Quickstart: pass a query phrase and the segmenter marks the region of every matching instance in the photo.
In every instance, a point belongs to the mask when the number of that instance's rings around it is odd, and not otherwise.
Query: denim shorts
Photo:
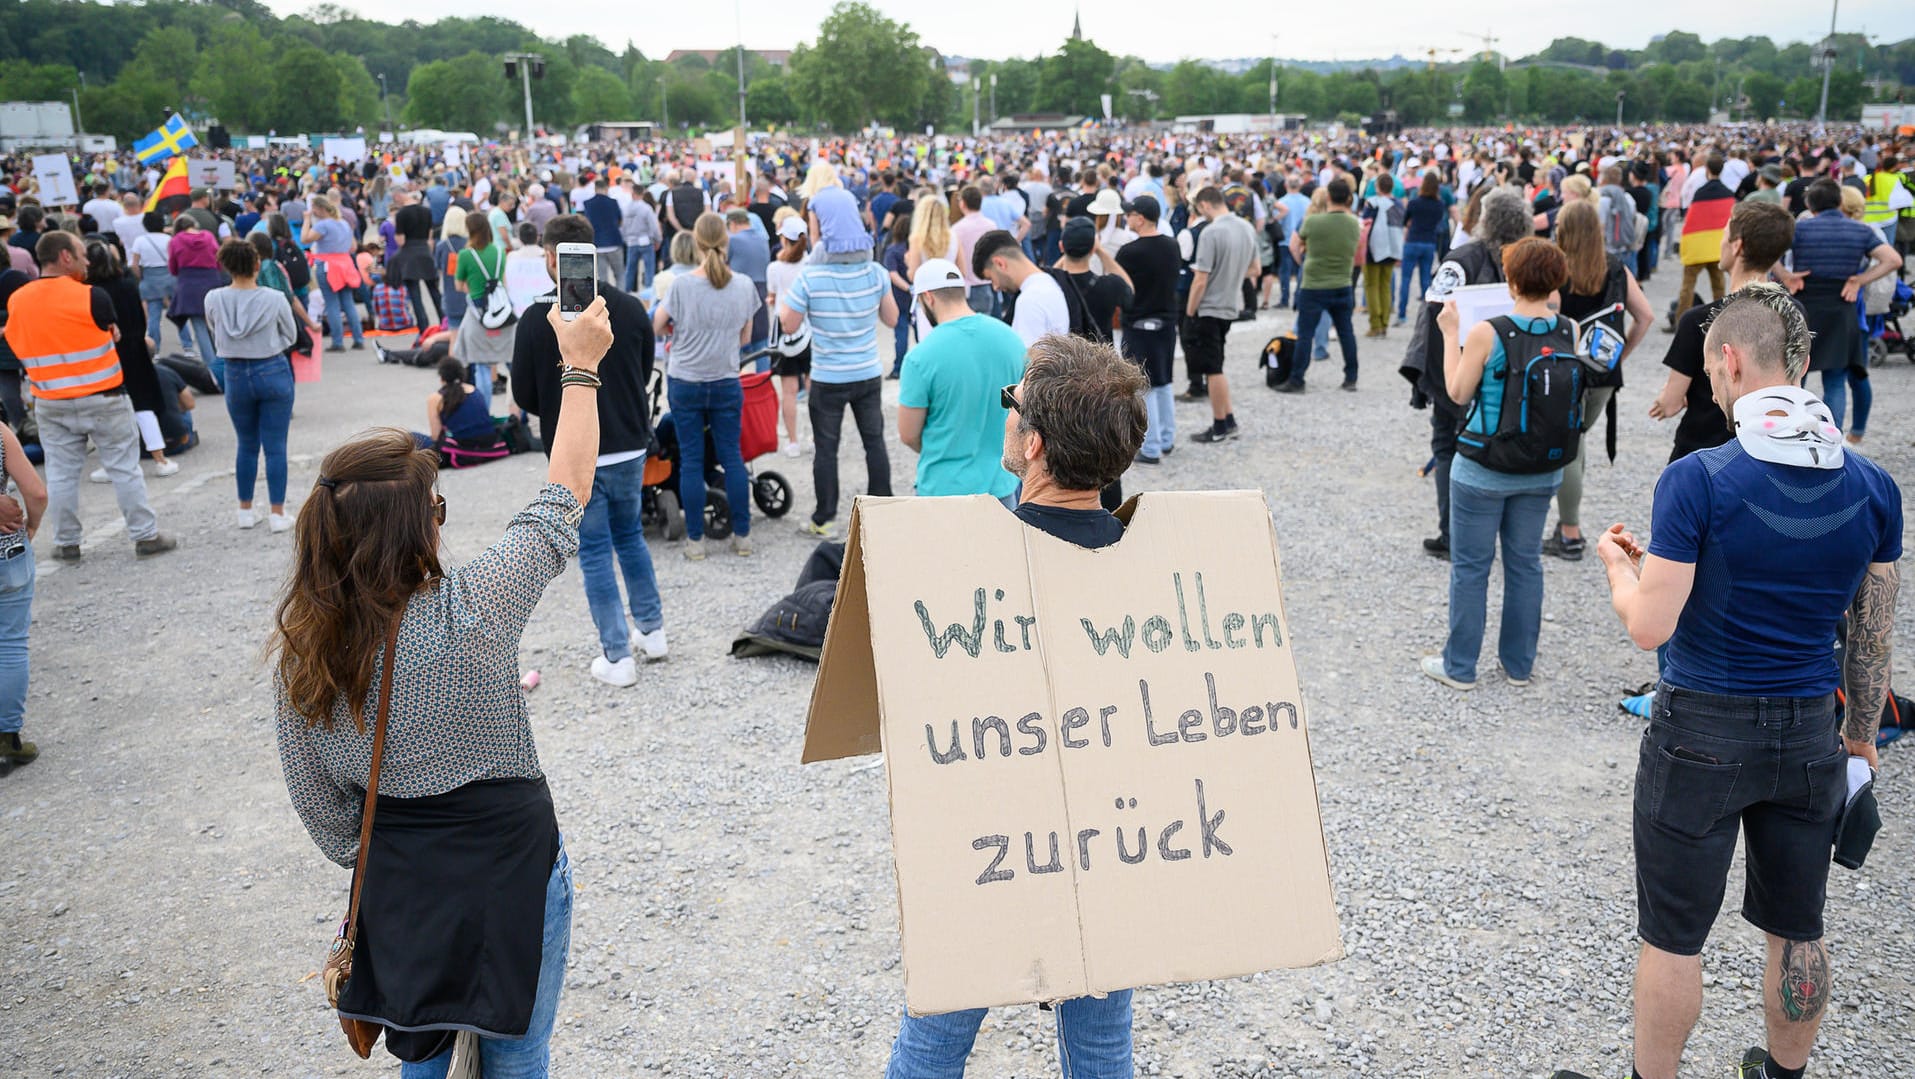
[[[1699,954],[1722,904],[1739,830],[1745,835],[1747,869],[1742,917],[1763,931],[1793,942],[1820,940],[1835,828],[1846,794],[1846,750],[1838,735],[1834,697],[1726,697],[1663,685],[1656,690],[1648,729],[1643,734],[1634,797],[1634,839],[1640,936],[1647,944],[1677,955]]]

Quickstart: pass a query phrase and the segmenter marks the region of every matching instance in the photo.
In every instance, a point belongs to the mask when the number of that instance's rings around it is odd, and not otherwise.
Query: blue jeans
[[[1854,423],[1844,429],[1846,433],[1861,435],[1865,433],[1868,418],[1872,405],[1872,389],[1869,379],[1862,377],[1853,368],[1846,367],[1821,372],[1822,400],[1829,407],[1835,426],[1843,429],[1848,400],[1852,392],[1855,408]]]
[[[363,344],[363,331],[353,298],[353,290],[348,288],[335,289],[330,285],[326,265],[322,262],[315,262],[313,266],[314,282],[325,292],[326,300],[325,318],[332,349],[337,350],[343,348],[342,329],[342,316],[350,332],[355,344]]]
[[[1144,394],[1147,414],[1147,429],[1141,449],[1146,456],[1161,457],[1165,449],[1174,446],[1176,429],[1174,406],[1174,386],[1166,385],[1149,387]]]
[[[1523,679],[1530,677],[1536,653],[1543,599],[1543,577],[1540,546],[1554,492],[1554,484],[1513,492],[1483,490],[1456,480],[1452,474],[1450,505],[1451,561],[1448,640],[1443,651],[1444,671],[1453,679],[1473,683],[1485,629],[1488,579],[1500,535],[1503,558],[1504,592],[1498,655],[1508,677]]]
[[[29,679],[29,631],[36,570],[34,553],[30,544],[20,553],[0,562],[0,733],[17,733],[22,729]]]
[[[225,403],[237,436],[236,459],[236,483],[239,502],[250,503],[254,498],[261,450],[265,456],[270,505],[279,506],[285,503],[287,484],[287,441],[294,400],[294,379],[290,360],[284,355],[267,359],[230,361],[226,371]]]
[[[649,244],[644,245],[627,245],[625,265],[623,276],[623,290],[629,293],[637,293],[641,285],[648,286],[655,274],[656,264],[656,247]],[[643,281],[638,278],[638,271],[641,261],[644,267]]]
[[[1357,352],[1352,316],[1354,308],[1354,290],[1350,285],[1339,288],[1327,289],[1298,289],[1297,338],[1299,342],[1312,340],[1326,317],[1334,323],[1344,360],[1344,377],[1346,381],[1355,381],[1358,373]],[[1311,350],[1299,349],[1293,365],[1292,384],[1302,384],[1314,350],[1314,343]]]
[[[1436,253],[1436,244],[1424,242],[1405,242],[1401,261],[1397,312],[1398,320],[1405,319],[1411,290],[1411,277],[1420,273],[1421,283],[1419,297],[1428,293],[1431,284]]]
[[[468,364],[468,373],[475,390],[475,395],[482,400],[489,414],[492,406],[494,378],[493,364]]]
[[[643,634],[663,627],[662,608],[652,561],[641,527],[641,513],[644,457],[596,468],[592,493],[581,521],[579,563],[589,607],[606,659],[616,662],[631,655],[629,636],[613,556],[623,570],[633,618]]]
[[[726,378],[710,382],[693,382],[672,378],[667,383],[668,400],[678,438],[680,458],[678,479],[687,537],[693,540],[702,539],[706,498],[704,430],[709,426],[717,465],[722,468],[734,535],[745,538],[750,533],[750,486],[740,448],[743,395],[738,379]]]
[[[548,881],[543,928],[543,946],[536,993],[527,1033],[521,1038],[480,1038],[482,1072],[487,1079],[544,1079],[549,1075],[550,1043],[563,984],[569,950],[574,892],[571,868],[561,840],[560,852]],[[425,1062],[401,1064],[401,1079],[443,1079],[448,1073],[452,1052],[451,1048]]]
[[[1065,1079],[1129,1079],[1133,1076],[1132,1047],[1132,990],[1121,990],[1103,998],[1083,997],[1060,1001],[1055,1007],[1060,1075]],[[920,1017],[905,1015],[894,1043],[884,1079],[962,1079],[967,1058],[987,1009],[977,1009]]]
[[[894,328],[894,358],[893,373],[900,372],[909,347],[909,336],[912,320],[908,305],[901,305],[897,322]]]
[[[1286,306],[1291,303],[1293,281],[1300,278],[1301,268],[1294,255],[1289,249],[1287,241],[1278,247],[1278,265],[1277,269],[1280,291],[1280,303]]]
[[[188,319],[186,326],[182,328],[182,339],[190,333],[199,358],[206,363],[215,380],[224,392],[226,384],[224,366],[224,361],[216,354],[212,336],[204,317],[196,316]]]

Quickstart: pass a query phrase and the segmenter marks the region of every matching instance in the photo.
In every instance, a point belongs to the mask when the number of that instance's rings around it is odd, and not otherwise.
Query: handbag
[[[329,1005],[336,1010],[345,986],[351,977],[358,927],[358,913],[376,807],[378,786],[388,725],[398,632],[402,615],[395,617],[387,638],[367,787],[348,910],[329,948],[322,970],[322,980]],[[368,1057],[385,1029],[380,1023],[340,1016],[340,1023],[350,1047],[362,1059]]]

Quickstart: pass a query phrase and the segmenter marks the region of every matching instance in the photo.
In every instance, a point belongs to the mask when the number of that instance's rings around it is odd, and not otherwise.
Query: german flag
[[[1682,224],[1680,249],[1682,265],[1712,265],[1720,261],[1722,236],[1736,203],[1732,192],[1720,182],[1711,180],[1698,191],[1685,214]]]
[[[188,182],[186,158],[175,156],[145,204],[144,212],[160,212],[163,217],[170,218],[190,206],[190,186]]]

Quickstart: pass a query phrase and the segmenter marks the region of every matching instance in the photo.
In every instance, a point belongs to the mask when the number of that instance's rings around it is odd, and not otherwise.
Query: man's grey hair
[[[1751,361],[1771,370],[1781,370],[1792,383],[1801,381],[1809,361],[1811,336],[1803,311],[1783,286],[1770,282],[1759,282],[1745,287],[1731,294],[1705,327],[1704,355],[1714,355],[1723,344],[1730,344]]]
[[[990,174],[980,178],[978,184],[981,194],[988,197],[994,195],[997,190],[997,184],[994,178]]]
[[[1527,200],[1519,188],[1511,185],[1504,185],[1486,193],[1481,204],[1475,238],[1491,250],[1499,250],[1534,234],[1534,215]]]

